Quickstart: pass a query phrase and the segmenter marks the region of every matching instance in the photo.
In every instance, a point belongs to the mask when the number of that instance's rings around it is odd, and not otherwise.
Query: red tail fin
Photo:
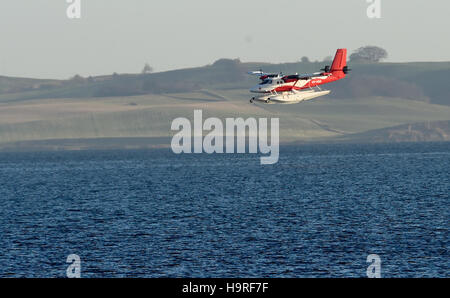
[[[336,53],[335,57],[332,64],[330,72],[333,73],[342,74],[346,75],[343,73],[343,69],[346,65],[347,53],[347,49],[338,49]]]

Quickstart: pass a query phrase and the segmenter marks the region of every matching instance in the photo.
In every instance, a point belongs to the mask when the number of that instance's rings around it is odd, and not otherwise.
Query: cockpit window
[[[272,80],[264,80],[261,84],[261,85],[268,84],[272,84]]]

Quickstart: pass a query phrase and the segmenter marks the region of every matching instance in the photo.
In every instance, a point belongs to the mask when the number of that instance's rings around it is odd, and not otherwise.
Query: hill
[[[223,119],[230,117],[280,118],[280,141],[286,143],[295,141],[308,142],[368,142],[372,141],[383,142],[448,140],[448,130],[445,123],[450,119],[450,85],[446,80],[450,71],[450,62],[356,64],[350,65],[353,70],[347,78],[327,86],[332,91],[330,95],[295,105],[255,105],[248,102],[250,95],[248,88],[257,83],[257,78],[247,75],[247,71],[262,68],[266,71],[290,73],[301,71],[309,74],[323,67],[325,63],[313,62],[276,64],[258,63],[242,63],[238,60],[221,59],[209,66],[149,74],[117,74],[85,78],[76,76],[69,80],[41,80],[26,78],[0,77],[0,150],[75,149],[100,148],[130,148],[167,147],[174,132],[170,130],[171,121],[178,117],[192,118],[194,109],[203,109],[204,117],[215,116]]]
[[[356,142],[380,142],[384,143],[393,142],[435,142],[450,141],[450,121],[429,121],[425,122],[405,124],[392,127],[366,131],[362,133],[352,134],[340,137],[336,139],[337,141]]]
[[[266,71],[271,72],[296,73],[296,72],[309,73],[317,71],[324,66],[325,62],[303,62],[278,64],[256,63],[242,63],[238,60],[221,59],[210,65],[200,67],[148,74],[121,74],[84,78],[77,76],[69,80],[40,80],[0,77],[0,101],[6,102],[10,101],[49,98],[86,98],[128,96],[151,94],[182,93],[200,90],[204,88],[222,90],[247,88],[257,83],[257,78],[246,75],[247,71],[262,68]],[[421,63],[387,63],[365,64],[349,64],[353,71],[346,79],[331,84],[327,86],[336,98],[357,98],[371,96],[393,97],[424,101],[435,104],[450,105],[450,85],[447,81],[450,74],[450,62],[423,62]]]
[[[338,137],[415,122],[437,121],[449,119],[450,107],[400,98],[370,97],[355,99],[341,99],[329,96],[294,105],[257,105],[248,103],[248,91],[244,89],[230,89],[226,90],[201,90],[196,92],[118,97],[24,100],[0,103],[0,149],[17,150],[29,148],[54,149],[75,148],[140,148],[168,146],[170,138],[175,132],[170,130],[172,120],[178,117],[192,118],[194,109],[203,109],[204,118],[213,116],[224,119],[230,117],[254,118],[278,117],[280,121],[280,141],[286,143],[299,140],[306,141],[333,141]]]

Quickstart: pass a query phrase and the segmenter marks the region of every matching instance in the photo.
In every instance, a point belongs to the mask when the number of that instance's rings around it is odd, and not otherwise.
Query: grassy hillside
[[[417,142],[450,141],[450,121],[428,121],[419,123],[405,124],[386,128],[371,130],[365,132],[336,137],[336,141],[359,142]]]
[[[247,75],[247,71],[261,68],[265,71],[272,72],[295,73],[307,73],[316,72],[326,64],[322,62],[273,64],[261,63],[241,63],[237,60],[222,59],[208,66],[150,74],[127,74],[85,78],[78,77],[71,80],[61,81],[37,80],[0,77],[0,102],[48,98],[78,98],[101,97],[128,96],[150,94],[181,93],[196,91],[206,88],[223,90],[248,88],[257,83],[257,78]],[[352,71],[346,79],[330,84],[326,87],[331,89],[335,97],[342,98],[355,98],[375,96],[393,97],[425,101],[437,104],[450,105],[450,86],[447,81],[450,74],[450,62],[423,62],[421,63],[389,63],[367,64],[350,64]]]
[[[20,78],[12,77],[0,76],[0,94],[17,93],[21,92],[34,91],[41,89],[50,89],[61,86],[62,81],[54,80],[34,79],[30,78]]]
[[[346,79],[330,84],[326,87],[332,91],[330,95],[295,105],[255,105],[248,102],[251,95],[247,90],[259,80],[255,77],[246,75],[247,71],[262,68],[266,71],[273,72],[293,73],[297,72],[312,73],[323,67],[325,63],[289,63],[283,64],[241,63],[237,60],[222,59],[209,66],[150,74],[134,74],[112,75],[86,78],[76,77],[70,80],[42,80],[0,77],[0,148],[45,147],[59,148],[57,144],[61,142],[72,148],[79,148],[118,146],[141,146],[147,142],[153,146],[167,146],[173,133],[170,129],[171,121],[178,117],[192,118],[194,109],[203,109],[204,118],[212,116],[224,119],[230,117],[280,117],[280,137],[282,142],[326,140],[339,140],[380,138],[389,141],[396,141],[385,137],[386,129],[404,124],[421,123],[450,120],[450,84],[446,81],[450,72],[450,62],[430,63],[399,63],[357,64],[349,65],[353,70]],[[444,134],[435,134],[429,138],[427,131],[418,139],[446,139],[445,127]]]
[[[408,123],[444,120],[449,119],[450,107],[397,98],[371,97],[356,99],[339,99],[332,96],[328,96],[294,105],[255,105],[248,102],[249,92],[244,89],[219,90],[202,90],[197,92],[119,97],[64,99],[45,99],[0,103],[0,149],[7,147],[16,142],[63,139],[104,139],[107,143],[109,138],[158,138],[164,140],[162,145],[169,145],[168,139],[175,133],[170,130],[171,121],[178,117],[192,118],[194,109],[202,109],[204,119],[208,117],[218,117],[224,119],[230,117],[276,117],[280,118],[280,141],[287,142],[298,140],[311,141],[357,133]]]

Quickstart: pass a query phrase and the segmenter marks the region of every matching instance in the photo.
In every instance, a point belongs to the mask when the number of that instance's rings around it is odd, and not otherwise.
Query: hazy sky
[[[239,58],[243,61],[288,62],[297,61],[303,56],[321,60],[325,57],[334,54],[337,47],[346,47],[351,51],[363,45],[377,45],[389,50],[389,61],[450,61],[450,0],[381,0],[381,19],[368,19],[366,11],[369,4],[364,0],[307,0],[163,0],[81,0],[81,19],[69,19],[65,13],[69,4],[64,0],[0,0],[0,75],[47,78],[67,78],[77,73],[84,76],[114,73],[139,72],[147,61],[157,71],[206,65],[220,58]]]

